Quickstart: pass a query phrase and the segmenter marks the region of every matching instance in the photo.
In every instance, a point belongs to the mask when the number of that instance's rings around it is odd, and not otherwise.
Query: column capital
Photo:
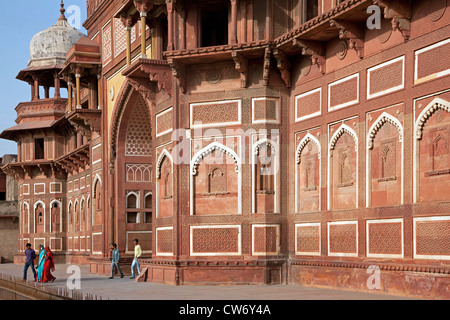
[[[173,10],[174,6],[175,4],[176,6],[176,1],[174,0],[166,0],[166,6],[168,10]]]
[[[148,14],[146,13],[153,9],[154,5],[150,0],[134,0],[134,4],[136,8],[141,14],[141,17],[143,13]]]
[[[131,28],[137,23],[137,19],[133,18],[133,16],[126,14],[128,13],[124,13],[120,15],[120,20],[125,28],[130,28],[131,31]]]

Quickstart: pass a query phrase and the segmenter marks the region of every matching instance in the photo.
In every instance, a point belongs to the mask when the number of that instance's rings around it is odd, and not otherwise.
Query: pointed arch
[[[344,133],[348,133],[353,139],[355,143],[355,151],[359,150],[358,149],[358,138],[356,132],[351,128],[347,125],[343,123],[335,132],[332,136],[330,140],[329,150],[334,150],[336,144],[339,139]]]
[[[102,181],[100,175],[97,173],[92,184],[93,186],[92,190],[93,188],[93,191],[96,187],[98,182],[99,184],[100,182],[100,186],[102,185]]]
[[[450,112],[450,102],[440,98],[435,98],[425,107],[419,115],[415,123],[414,130],[416,139],[418,140],[422,139],[423,127],[428,119],[430,118],[433,113],[439,109],[441,109],[445,111]]]
[[[27,212],[27,225],[28,233],[30,233],[30,206],[28,202],[26,201],[23,202],[23,208],[21,209],[26,209],[25,208],[26,206]],[[22,219],[25,219],[23,218],[24,212],[23,210],[22,210]]]
[[[91,190],[93,202],[92,209],[92,215],[91,217],[92,225],[99,223],[100,218],[96,220],[97,211],[98,212],[102,210],[102,192],[101,188],[102,186],[102,182],[101,178],[99,174],[96,174],[96,175],[93,181]]]
[[[295,191],[295,202],[294,200],[295,208],[295,212],[300,212],[300,187],[299,183],[300,177],[299,166],[301,162],[301,157],[304,149],[309,143],[313,143],[316,147],[318,151],[317,155],[319,162],[318,170],[319,176],[319,186],[318,190],[319,194],[318,199],[318,207],[320,211],[321,205],[321,190],[320,186],[321,182],[321,175],[322,171],[320,163],[321,163],[321,145],[319,140],[315,136],[308,132],[301,140],[298,145],[296,151],[296,155],[295,162],[296,160],[295,171],[295,185],[294,183]]]
[[[376,135],[383,125],[387,122],[393,125],[398,129],[399,133],[399,141],[402,142],[403,140],[403,126],[399,120],[395,117],[386,112],[383,112],[372,125],[369,130],[367,136],[367,147],[369,150],[373,149],[373,142],[375,138]]]
[[[62,214],[63,208],[62,204],[59,200],[55,199],[51,201],[49,206],[50,210],[50,232],[54,232],[57,230],[53,230],[53,222],[54,224],[53,217],[53,212],[54,204],[56,204],[59,209],[59,232],[62,232],[62,223],[61,225],[62,218]]]
[[[156,165],[156,178],[159,179],[161,178],[161,166],[166,156],[173,165],[173,160],[171,154],[165,149],[164,148],[158,158]]]
[[[67,231],[70,231],[70,225],[74,224],[73,223],[73,205],[72,199],[71,201],[70,199],[68,204],[67,211],[67,217],[68,215],[67,222]]]
[[[142,97],[147,105],[148,98],[148,94],[152,94],[151,91],[146,90],[139,84],[128,78],[125,78],[125,80],[120,88],[116,102],[114,106],[113,113],[111,120],[111,124],[110,135],[111,139],[110,158],[113,166],[116,158],[116,155],[119,142],[119,134],[123,116],[131,98],[136,94]],[[152,120],[151,109],[150,111],[150,116]],[[144,90],[147,94],[147,97],[144,93]]]
[[[52,208],[54,203],[57,203],[59,208],[62,208],[62,205],[60,201],[56,199],[55,199],[51,201],[50,204],[50,208]]]
[[[77,228],[77,222],[78,224],[80,222],[79,217],[79,203],[80,203],[78,199],[77,198],[74,202],[74,208],[73,212],[74,218],[72,222],[73,222],[73,231],[78,231]]]
[[[111,124],[110,135],[111,139],[110,141],[111,145],[110,152],[110,158],[112,163],[116,159],[116,155],[117,149],[119,132],[121,120],[126,106],[134,91],[132,86],[128,79],[124,79],[126,80],[122,84],[120,91],[119,89],[118,97],[114,106],[113,113],[111,120]]]
[[[241,161],[239,156],[233,150],[218,142],[214,141],[196,153],[192,158],[190,165],[190,215],[194,215],[194,176],[196,176],[198,172],[198,167],[202,160],[212,153],[217,150],[221,151],[227,156],[233,159],[235,166],[235,171],[238,175],[238,214],[242,214],[242,182]]]
[[[84,222],[84,227],[86,224],[86,220],[87,222],[86,215],[86,201],[84,195],[83,195],[80,201],[80,231],[84,231],[83,224]]]
[[[140,199],[139,194],[134,191],[128,191],[126,195],[126,204],[125,208],[128,209],[136,209],[140,208],[139,197]],[[134,206],[136,207],[130,207],[130,206],[132,202],[129,201],[129,199],[132,195],[133,196],[135,197]]]
[[[385,123],[389,123],[396,127],[398,131],[399,135],[399,141],[401,144],[401,163],[400,196],[400,204],[403,204],[404,192],[404,184],[403,180],[404,174],[404,152],[403,141],[404,131],[403,126],[397,118],[386,112],[383,112],[374,122],[369,129],[367,136],[366,166],[366,207],[370,207],[372,204],[372,155],[371,151],[374,147],[374,141],[378,131],[382,128]]]
[[[321,147],[320,143],[318,139],[308,132],[303,138],[300,142],[296,150],[296,163],[299,164],[301,160],[301,155],[303,151],[303,150],[309,142],[311,142],[316,145],[318,152],[318,156],[320,160],[321,156]]]
[[[441,98],[434,98],[421,112],[415,122],[414,127],[414,133],[415,137],[413,145],[413,202],[415,203],[419,202],[420,198],[419,190],[420,188],[420,142],[422,139],[423,133],[423,129],[427,121],[436,111],[440,109],[445,111],[450,112],[450,102]]]
[[[332,156],[332,152],[335,148],[336,144],[341,136],[345,133],[347,133],[353,138],[355,146],[356,158],[356,170],[355,174],[356,178],[355,199],[355,208],[358,209],[358,183],[359,179],[358,168],[359,157],[358,146],[358,136],[354,130],[344,123],[342,123],[340,127],[333,134],[330,139],[328,153],[328,170],[327,195],[328,199],[327,204],[328,210],[332,210],[332,201],[333,197],[332,193],[333,187],[333,173]]]
[[[280,178],[279,171],[279,146],[278,142],[268,138],[269,137],[265,137],[253,143],[252,154],[252,205],[252,213],[257,213],[257,177],[256,166],[258,162],[257,158],[259,154],[260,146],[265,144],[268,147],[270,147],[274,161],[273,165],[274,167],[273,188],[275,193],[274,196],[274,202],[273,207],[274,213],[280,213],[279,202],[279,187],[280,183],[279,178]]]
[[[210,144],[199,151],[193,156],[191,163],[191,175],[196,175],[198,166],[202,161],[206,157],[212,153],[217,150],[221,151],[234,160],[235,164],[235,169],[238,174],[240,166],[240,159],[238,155],[231,149],[222,144],[215,141]]]
[[[34,233],[38,232],[37,231],[36,216],[36,211],[38,207],[39,204],[43,205],[42,206],[43,222],[44,228],[44,232],[46,232],[46,221],[45,208],[45,204],[43,201],[39,200],[35,202],[33,206],[34,226]]]
[[[173,193],[173,185],[172,181],[165,181],[165,179],[173,179],[173,159],[170,152],[164,147],[161,152],[156,163],[156,179],[155,183],[156,189],[156,217],[160,217],[161,207],[168,209],[164,211],[164,215],[170,216],[173,214],[172,207],[172,196],[167,196],[167,192]],[[162,166],[166,158],[169,160],[171,170],[167,177],[165,177],[161,181],[161,174]],[[164,188],[161,188],[161,184],[162,184]]]

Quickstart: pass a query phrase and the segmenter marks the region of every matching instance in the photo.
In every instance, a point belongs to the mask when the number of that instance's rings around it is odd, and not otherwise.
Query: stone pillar
[[[35,91],[34,82],[30,82],[29,85],[30,83],[31,91],[31,101],[35,100]]]
[[[122,14],[120,18],[121,21],[125,28],[126,32],[126,60],[127,66],[131,65],[131,32],[132,28],[134,25],[132,19],[132,17],[126,14]]]
[[[231,44],[236,44],[237,42],[237,0],[230,0],[231,2]]]
[[[168,19],[168,44],[167,51],[172,51],[174,48],[174,12],[173,8],[174,4],[174,0],[166,0],[167,11]]]
[[[152,9],[154,5],[149,1],[151,0],[134,0],[134,4],[136,8],[140,13],[141,21],[141,58],[147,58],[146,51],[146,23],[147,13]]]
[[[272,40],[272,34],[273,36],[272,27],[272,0],[266,0],[266,19],[265,32],[265,36],[266,40]]]
[[[33,100],[38,100],[40,99],[39,86],[39,81],[37,76],[35,75],[31,76],[33,77],[34,85],[33,84],[34,90],[34,95]]]
[[[77,73],[75,74],[76,82],[76,107],[77,109],[81,109],[81,84],[80,77],[81,79],[81,74]]]
[[[126,42],[127,46],[126,53],[126,60],[127,66],[131,65],[131,28],[130,26],[126,26]]]
[[[102,103],[102,80],[100,72],[97,76],[98,81],[97,90],[98,105],[98,109],[101,109]]]
[[[88,109],[94,109],[94,103],[93,90],[93,85],[92,81],[89,81],[88,84]]]
[[[57,99],[61,98],[60,91],[60,80],[57,72],[54,72],[54,88],[55,86],[54,98]]]
[[[147,12],[140,12],[141,22],[141,58],[147,59],[146,50],[146,22]]]
[[[72,90],[72,84],[71,82],[67,82],[68,88],[68,111],[71,112],[72,110],[73,101],[72,100],[73,95]]]

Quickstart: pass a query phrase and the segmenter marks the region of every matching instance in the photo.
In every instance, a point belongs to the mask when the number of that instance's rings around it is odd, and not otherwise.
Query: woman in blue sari
[[[39,248],[39,260],[37,268],[37,282],[40,282],[42,278],[43,274],[45,260],[46,252],[43,245],[40,245]]]

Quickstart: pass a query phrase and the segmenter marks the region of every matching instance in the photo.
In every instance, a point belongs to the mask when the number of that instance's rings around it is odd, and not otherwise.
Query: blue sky
[[[4,13],[3,17],[0,21],[0,37],[1,41],[0,56],[0,132],[15,125],[16,114],[15,109],[19,102],[29,101],[31,89],[27,83],[16,79],[18,72],[27,67],[29,56],[29,45],[32,38],[35,34],[55,24],[60,16],[60,0],[23,0],[19,2],[15,1],[2,1],[2,9]],[[0,139],[0,157],[5,154],[17,154],[17,149],[16,142]],[[81,24],[86,20],[86,0],[64,0],[66,10],[73,6],[78,6],[81,11]],[[66,16],[68,19],[69,23],[76,23],[74,10],[73,12],[66,11]],[[86,30],[82,26],[79,30],[86,34]]]

